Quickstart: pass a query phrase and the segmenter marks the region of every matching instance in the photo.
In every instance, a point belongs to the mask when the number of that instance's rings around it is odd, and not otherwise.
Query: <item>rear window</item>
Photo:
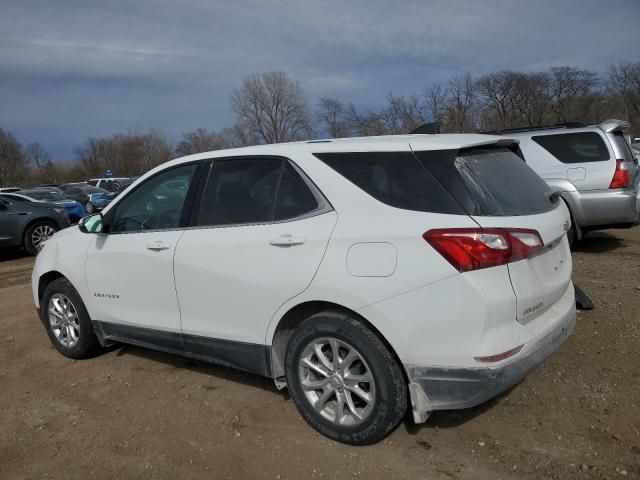
[[[635,157],[631,149],[630,145],[629,145],[621,132],[616,132],[612,135],[613,141],[616,145],[618,150],[624,154],[624,160],[631,162],[635,161]]]
[[[437,213],[464,214],[465,212],[446,189],[434,177],[424,165],[410,152],[359,152],[355,153],[327,153],[314,155],[358,187],[376,199],[390,206],[408,210]]]
[[[455,167],[477,202],[482,215],[495,216],[507,216],[528,215],[546,212],[553,208],[553,203],[549,198],[552,192],[548,186],[524,161],[511,151],[507,149],[481,149],[459,154],[455,160]]]
[[[580,163],[609,160],[610,157],[609,152],[603,139],[598,133],[592,132],[579,132],[562,134],[533,136],[532,140],[537,143],[563,163]]]
[[[417,156],[423,163],[454,196],[458,202],[470,215],[483,216],[512,216],[529,215],[547,212],[554,208],[555,203],[551,198],[552,191],[548,186],[518,155],[508,148],[474,148],[460,151],[450,150],[417,152]]]

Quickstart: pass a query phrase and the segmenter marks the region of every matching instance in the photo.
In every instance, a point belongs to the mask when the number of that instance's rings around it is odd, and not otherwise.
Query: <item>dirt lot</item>
[[[316,433],[301,419],[288,395],[276,390],[268,379],[131,347],[116,348],[94,359],[76,362],[62,357],[53,349],[33,309],[29,285],[32,259],[5,253],[0,262],[0,478],[236,478],[299,479],[306,478],[427,479],[640,478],[640,227],[633,230],[600,232],[587,239],[575,254],[574,280],[592,295],[597,309],[580,313],[574,335],[541,368],[507,394],[476,409],[434,414],[427,424],[417,427],[407,420],[386,441],[371,447],[350,447],[334,443]]]

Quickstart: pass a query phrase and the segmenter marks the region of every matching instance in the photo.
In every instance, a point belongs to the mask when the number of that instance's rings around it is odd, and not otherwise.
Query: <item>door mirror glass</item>
[[[79,225],[79,229],[84,233],[101,233],[103,229],[103,218],[101,212],[96,214],[87,216],[80,220]]]

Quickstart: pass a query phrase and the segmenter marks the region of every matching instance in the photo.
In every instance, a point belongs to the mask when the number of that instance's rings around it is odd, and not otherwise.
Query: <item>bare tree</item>
[[[552,104],[551,81],[550,76],[546,73],[540,72],[538,73],[517,73],[515,79],[515,87],[513,99],[513,106],[524,126],[544,125],[552,113],[551,102]]]
[[[460,76],[454,77],[449,83],[447,89],[448,107],[447,105],[448,131],[459,132],[464,132],[475,131],[477,127],[476,110],[476,95],[475,84],[469,72]]]
[[[502,71],[500,72],[484,75],[477,80],[476,85],[478,95],[477,98],[484,108],[488,110],[486,117],[494,117],[496,120],[490,121],[491,125],[486,125],[490,128],[499,129],[514,125],[516,121],[515,117],[517,113],[514,108],[517,82],[517,76],[514,72],[508,71]]]
[[[139,175],[156,166],[169,160],[172,156],[173,149],[163,132],[155,130],[141,133],[118,133],[106,138],[89,138],[83,146],[76,149],[76,157],[83,166],[83,170],[90,176],[103,176],[106,170],[110,170],[117,176],[128,176]]]
[[[349,129],[350,133],[356,136],[370,136],[383,135],[385,131],[384,125],[381,119],[381,115],[371,111],[360,112],[352,102],[346,107],[345,114],[345,121]]]
[[[409,97],[401,96],[395,96],[390,92],[386,98],[387,103],[387,107],[381,112],[380,116],[384,126],[385,133],[390,134],[405,134],[426,122],[423,110],[419,97],[413,95]]]
[[[608,71],[609,81],[609,89],[618,99],[622,104],[628,121],[637,120],[640,115],[640,62],[631,63],[629,62],[623,62],[610,66]]]
[[[589,94],[596,85],[597,77],[593,72],[588,71],[564,66],[566,67],[556,67],[551,69],[551,78],[552,108],[559,122],[566,122],[570,121],[581,120],[585,113],[584,109],[585,105],[579,102],[580,98]]]
[[[50,163],[50,156],[41,144],[37,142],[28,145],[25,149],[25,153],[28,164],[35,166],[39,170],[45,166],[46,164]]]
[[[9,132],[0,129],[0,186],[8,186],[17,185],[29,175],[27,162],[20,142]]]
[[[336,99],[327,97],[323,97],[318,100],[317,116],[320,123],[332,139],[333,138],[340,138],[348,135],[348,127],[344,119],[345,113],[345,107]]]
[[[298,83],[291,81],[284,72],[270,72],[260,75],[255,75],[245,78],[240,88],[234,90],[231,95],[231,104],[239,122],[247,126],[250,132],[255,133],[264,143],[278,143],[309,138],[311,131],[308,107],[304,93]]]
[[[427,119],[432,122],[436,122],[439,124],[442,131],[446,131],[447,117],[447,99],[446,88],[440,83],[435,83],[424,89],[422,94],[423,100],[423,106]]]

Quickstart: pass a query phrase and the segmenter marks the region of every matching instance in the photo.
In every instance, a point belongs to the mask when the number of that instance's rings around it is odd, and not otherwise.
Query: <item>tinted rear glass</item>
[[[626,140],[621,132],[615,132],[612,137],[613,137],[613,141],[616,145],[618,149],[622,152],[626,161],[634,161],[635,157],[632,151],[630,146]]]
[[[592,132],[579,132],[573,133],[533,136],[532,139],[555,157],[561,162],[566,163],[579,163],[599,161],[607,161],[610,157],[609,152],[603,139],[598,133]]]
[[[541,213],[551,210],[555,205],[549,198],[552,192],[546,183],[519,157],[509,149],[475,149],[459,154],[454,161],[455,168],[478,204],[479,209],[477,214],[491,216],[508,216],[529,215]]]
[[[360,152],[356,153],[323,153],[314,155],[354,184],[376,199],[390,206],[408,210],[437,213],[464,214],[465,212],[449,193],[411,152]]]

